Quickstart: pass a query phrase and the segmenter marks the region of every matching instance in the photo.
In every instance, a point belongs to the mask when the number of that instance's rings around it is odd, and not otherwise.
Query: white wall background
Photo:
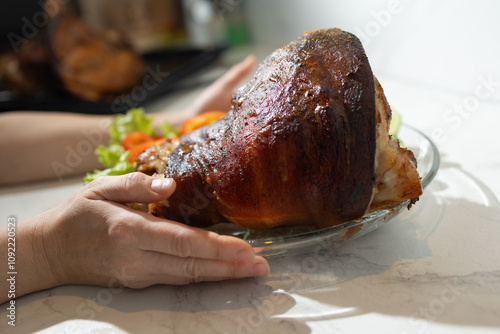
[[[286,44],[303,32],[322,28],[337,27],[355,34],[360,38],[364,45],[375,74],[392,75],[422,84],[466,94],[472,94],[482,79],[490,80],[495,88],[490,100],[500,102],[500,1],[492,0],[460,1],[448,0],[319,0],[245,0],[245,9],[253,41],[260,44],[276,47]]]

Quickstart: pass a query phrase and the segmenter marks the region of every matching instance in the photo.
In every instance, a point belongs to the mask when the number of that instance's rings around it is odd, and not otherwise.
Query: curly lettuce
[[[116,175],[121,175],[133,172],[137,163],[130,163],[127,161],[130,151],[126,151],[121,144],[123,140],[130,132],[139,131],[146,133],[152,137],[156,137],[155,131],[152,125],[153,116],[146,115],[143,108],[130,109],[125,115],[115,115],[109,128],[110,138],[109,146],[101,145],[96,148],[95,152],[100,162],[107,169],[101,170],[95,170],[91,173],[87,173],[84,178],[84,183],[90,182],[101,176]],[[168,122],[162,125],[161,130],[166,137],[171,137],[178,136],[178,131],[172,127]]]

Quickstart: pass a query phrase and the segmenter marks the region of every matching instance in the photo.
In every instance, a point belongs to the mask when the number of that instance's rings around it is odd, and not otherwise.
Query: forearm
[[[59,284],[53,273],[53,268],[50,267],[47,257],[47,250],[43,248],[43,228],[51,223],[52,217],[55,211],[51,210],[27,220],[20,222],[16,222],[15,227],[11,224],[2,227],[0,235],[0,244],[1,248],[0,257],[0,261],[2,269],[2,279],[0,279],[0,303],[35,291],[47,289]]]
[[[0,113],[0,150],[2,157],[0,164],[0,184],[10,184],[56,178],[62,180],[67,177],[80,174],[99,167],[97,159],[93,153],[97,146],[108,141],[109,136],[108,129],[111,120],[111,116],[95,116],[64,113],[26,112]]]
[[[109,136],[108,128],[111,120],[111,116],[96,116],[66,113],[30,112],[12,112],[8,113],[0,113],[0,185],[12,184],[47,179],[57,178],[61,180],[69,176],[81,174],[100,167],[93,151],[100,144],[107,144]],[[186,119],[205,111],[212,110],[228,111],[231,106],[231,98],[234,88],[251,72],[256,58],[251,56],[234,66],[220,78],[208,87],[183,111],[155,114],[153,124],[157,129],[166,121],[177,127]]]
[[[101,144],[107,145],[109,141],[109,127],[113,116],[103,115],[88,115],[68,113],[32,112],[11,112],[0,114],[0,185],[4,185],[49,179],[57,179],[61,181],[68,177],[76,175],[81,175],[94,169],[102,167],[94,153],[95,148]],[[167,121],[174,125],[179,124],[190,113],[185,111],[155,114],[153,124],[158,131],[162,123]]]

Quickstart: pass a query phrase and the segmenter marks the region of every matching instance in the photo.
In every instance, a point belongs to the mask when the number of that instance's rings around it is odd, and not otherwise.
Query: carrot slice
[[[137,160],[138,156],[148,148],[152,146],[157,145],[162,143],[167,139],[164,137],[159,137],[149,141],[141,143],[135,146],[130,149],[130,154],[128,158],[128,163],[133,163]]]
[[[180,133],[181,136],[187,133],[214,122],[223,117],[226,116],[227,112],[221,111],[207,111],[185,121],[182,125]]]
[[[139,131],[134,131],[129,133],[128,133],[124,139],[123,139],[121,144],[122,146],[125,150],[129,150],[138,145],[149,141],[154,140],[154,138],[147,134],[143,132]]]

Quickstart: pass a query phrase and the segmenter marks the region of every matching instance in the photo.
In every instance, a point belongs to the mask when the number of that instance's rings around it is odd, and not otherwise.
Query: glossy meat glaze
[[[360,41],[353,35],[338,29],[327,29],[303,34],[291,43],[275,51],[260,65],[252,79],[233,96],[233,105],[227,116],[216,122],[183,136],[176,147],[169,142],[150,149],[139,156],[137,170],[150,174],[158,174],[174,178],[178,189],[166,202],[147,205],[150,213],[194,226],[206,226],[223,221],[256,229],[265,229],[278,226],[311,225],[319,228],[339,224],[362,217],[368,210],[377,186],[375,169],[377,125],[380,129],[381,117],[377,117],[375,80]],[[390,109],[386,109],[385,117],[390,119]]]

